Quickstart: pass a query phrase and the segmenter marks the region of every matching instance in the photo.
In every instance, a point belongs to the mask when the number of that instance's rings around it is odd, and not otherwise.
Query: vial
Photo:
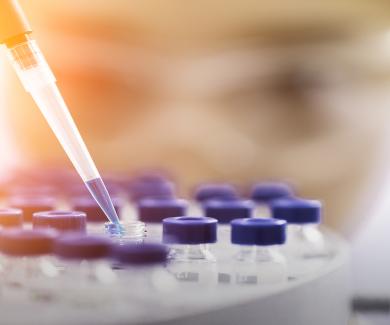
[[[250,196],[252,200],[256,203],[256,207],[254,215],[256,217],[260,217],[264,218],[271,217],[271,210],[270,205],[273,200],[293,196],[293,190],[288,184],[280,182],[261,182],[255,184],[252,188]]]
[[[149,308],[153,306],[160,307],[165,303],[170,294],[176,292],[178,284],[173,275],[168,272],[165,267],[168,255],[168,249],[166,245],[155,243],[146,243],[138,245],[136,244],[128,243],[123,245],[117,245],[113,251],[113,257],[118,266],[117,272],[118,278],[118,292],[121,292],[122,300],[129,301],[132,306],[136,303],[141,304],[141,308],[145,306]]]
[[[33,214],[33,218],[32,222],[33,226],[33,229],[44,228],[49,228],[57,230],[59,232],[77,232],[86,233],[86,213],[78,211],[73,211],[55,210],[53,211],[47,211],[37,212]]]
[[[108,221],[107,217],[96,201],[90,196],[85,197],[74,198],[71,202],[72,209],[76,211],[81,211],[86,214],[87,222],[87,232],[90,234],[105,234],[105,228],[104,224]],[[115,210],[120,218],[122,210],[124,204],[123,200],[117,197],[113,197],[112,200]]]
[[[126,187],[130,198],[132,202],[137,202],[143,199],[152,198],[173,198],[175,194],[175,187],[174,183],[168,180],[160,175],[156,174],[152,174],[150,175],[142,175],[135,178],[129,181]]]
[[[162,238],[162,220],[166,218],[172,217],[185,216],[187,212],[188,202],[182,199],[166,199],[161,198],[157,199],[144,199],[139,202],[137,207],[138,211],[138,219],[147,224],[147,238],[148,240],[156,242],[156,241],[161,242]]]
[[[138,221],[124,221],[117,224],[115,223],[107,222],[104,224],[105,228],[105,234],[109,236],[112,240],[119,244],[132,243],[140,244],[144,242],[146,235],[146,226],[144,222]]]
[[[237,190],[233,185],[224,183],[217,183],[213,184],[202,184],[198,186],[195,190],[194,195],[195,200],[200,203],[204,203],[209,200],[216,200],[225,201],[236,200],[239,196]]]
[[[207,217],[213,218],[218,220],[218,241],[213,247],[213,251],[216,255],[219,260],[223,260],[228,257],[229,257],[230,253],[229,246],[230,248],[230,222],[235,219],[240,218],[251,218],[254,207],[253,201],[245,200],[223,201],[216,201],[212,200],[207,202],[203,205],[204,215]]]
[[[10,208],[0,208],[0,226],[2,229],[7,228],[21,228],[23,224],[23,217],[22,210],[18,209]]]
[[[116,275],[112,269],[109,258],[111,253],[112,243],[109,238],[93,235],[88,235],[77,233],[69,233],[60,237],[55,241],[53,251],[55,255],[59,260],[59,264],[64,266],[59,278],[61,297],[65,303],[76,306],[87,307],[108,306],[106,305],[116,300],[115,293],[112,289],[115,285],[116,281]]]
[[[203,206],[204,215],[207,217],[216,219],[218,222],[219,243],[225,244],[230,242],[230,222],[235,219],[242,218],[251,218],[254,207],[254,203],[248,200],[244,200],[222,201],[211,200],[206,202]]]
[[[287,244],[284,250],[289,262],[289,268],[292,278],[309,273],[317,269],[321,266],[325,259],[329,258],[331,254],[331,250],[326,244],[323,235],[318,227],[321,220],[321,202],[316,200],[307,200],[305,199],[292,198],[276,200],[272,204],[272,213],[273,217],[279,219],[287,221],[288,225],[288,235]]]
[[[170,245],[169,262],[167,267],[170,272],[175,275],[176,279],[183,283],[200,285],[204,288],[217,283],[217,277],[216,258],[209,249],[209,245],[217,242],[217,220],[212,218],[184,216],[186,217],[176,217],[168,218],[163,220],[163,242]]]
[[[234,250],[235,252],[230,261],[223,261],[218,279],[220,284],[225,284],[249,286],[281,283],[287,280],[286,262],[279,250],[279,246],[285,243],[286,237],[286,222],[282,220],[278,220],[270,218],[248,218],[244,219],[236,219],[231,222],[231,242],[235,245]]]
[[[31,222],[35,212],[44,211],[54,210],[57,204],[57,200],[53,197],[47,196],[38,196],[34,195],[32,196],[13,196],[8,199],[8,205],[22,210],[23,212],[23,218],[24,222]]]
[[[57,235],[55,231],[47,229],[41,229],[37,230],[12,228],[14,229],[4,229],[0,234],[1,269],[0,273],[4,286],[2,291],[7,300],[19,302],[25,299],[36,301],[51,301],[56,300],[57,294],[57,283],[56,279],[59,271],[54,262],[51,256],[53,243]]]

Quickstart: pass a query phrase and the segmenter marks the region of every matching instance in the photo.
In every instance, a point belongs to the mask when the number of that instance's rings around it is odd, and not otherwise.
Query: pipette
[[[97,202],[111,223],[119,225],[119,220],[108,192],[66,105],[57,87],[55,78],[36,42],[31,37],[32,30],[20,6],[16,0],[0,0],[0,42],[6,45],[8,55],[16,72],[26,91],[30,93],[80,176],[91,194]]]

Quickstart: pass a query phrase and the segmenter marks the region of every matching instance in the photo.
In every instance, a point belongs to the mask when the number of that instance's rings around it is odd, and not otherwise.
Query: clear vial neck
[[[288,232],[287,237],[289,242],[304,242],[316,244],[320,244],[323,242],[323,238],[322,234],[319,229],[317,224],[311,224],[293,225],[293,224],[288,226]]]
[[[105,223],[105,233],[114,240],[121,244],[122,243],[132,242],[135,243],[142,243],[146,236],[146,227],[145,223],[138,221],[131,222],[120,222],[119,224],[109,223]]]
[[[171,251],[169,255],[170,260],[186,262],[184,261],[204,261],[215,262],[215,257],[211,252],[208,244],[199,244],[195,245],[175,245],[171,247]]]
[[[237,250],[238,250],[235,257],[236,260],[241,262],[256,263],[274,262],[280,259],[280,255],[279,253],[278,246],[275,245],[271,246],[258,246],[252,245],[248,246],[244,245],[245,246],[239,246]]]

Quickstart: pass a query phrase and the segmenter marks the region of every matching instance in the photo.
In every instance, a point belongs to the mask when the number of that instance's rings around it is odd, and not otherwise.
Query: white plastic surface
[[[121,299],[113,299],[108,303],[98,307],[94,306],[88,308],[88,304],[75,306],[61,302],[49,301],[30,302],[23,300],[16,302],[7,300],[6,296],[1,297],[0,310],[2,322],[9,324],[97,324],[164,324],[191,325],[208,324],[239,325],[254,324],[277,325],[313,325],[346,325],[349,315],[348,264],[348,253],[344,242],[329,232],[326,235],[326,241],[332,244],[334,249],[334,255],[326,261],[320,269],[299,279],[276,285],[245,287],[216,285],[208,287],[184,284],[179,284],[179,291],[154,294],[148,298],[148,288],[135,287],[129,280],[128,285],[122,282],[120,288],[114,286],[107,293],[111,298],[116,296]],[[129,294],[127,298],[115,294],[129,289]]]

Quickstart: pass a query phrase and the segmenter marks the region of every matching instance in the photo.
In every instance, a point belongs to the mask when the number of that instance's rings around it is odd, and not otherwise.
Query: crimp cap
[[[212,218],[200,217],[183,216],[181,217],[177,217],[167,218],[163,220],[163,242],[170,244],[200,244],[215,243],[217,240],[217,220]]]

